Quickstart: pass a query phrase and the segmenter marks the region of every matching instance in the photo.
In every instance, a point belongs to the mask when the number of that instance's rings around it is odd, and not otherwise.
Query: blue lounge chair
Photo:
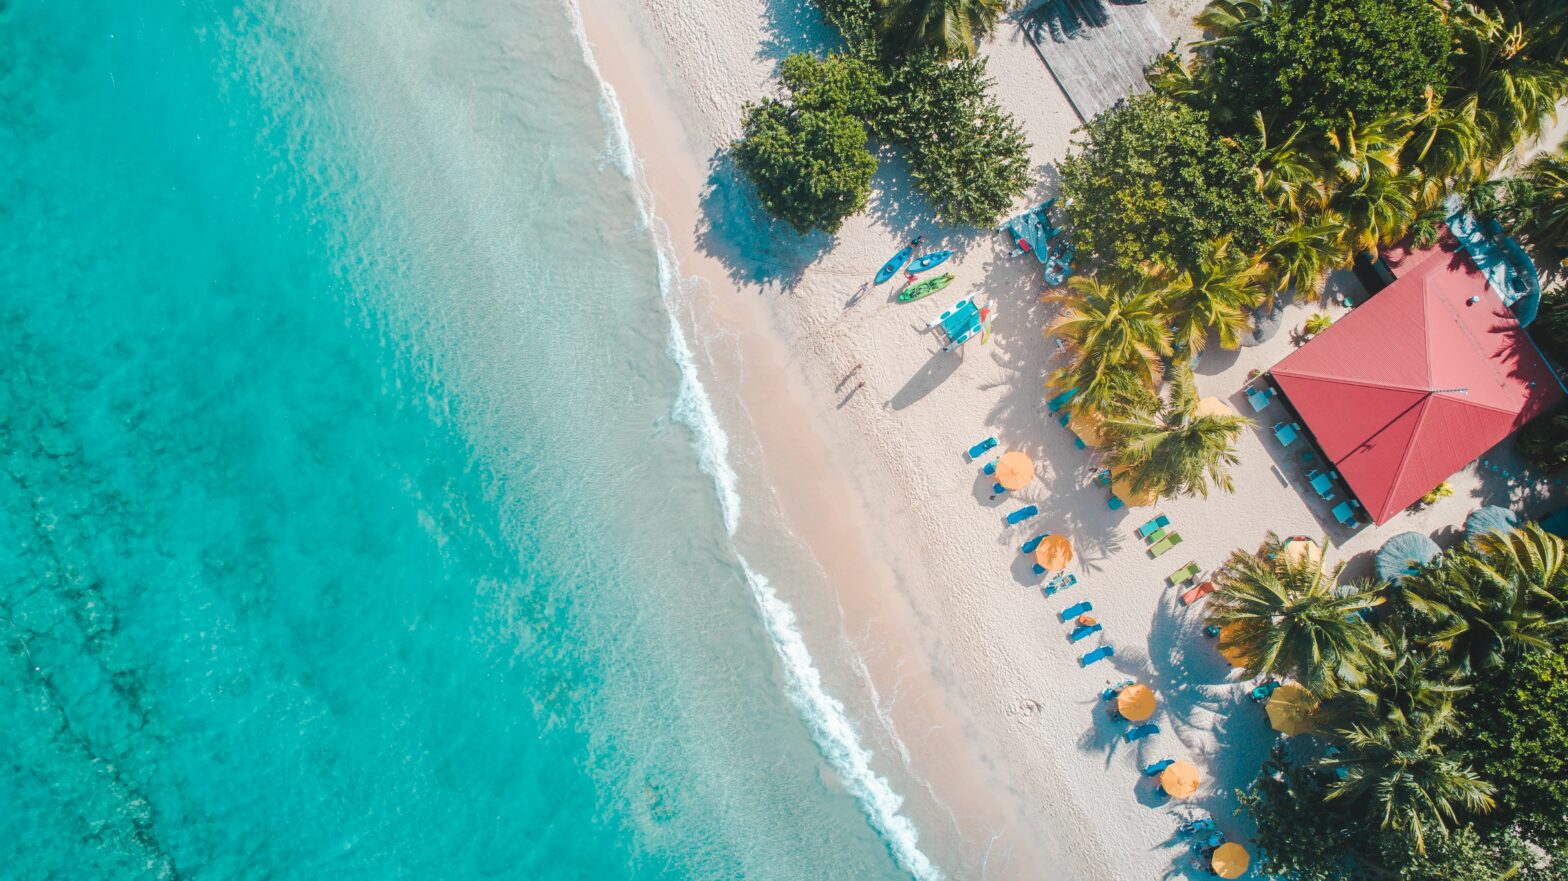
[[[1009,490],[999,483],[994,483],[992,489],[992,496],[1003,495]]]
[[[1093,610],[1092,602],[1087,601],[1082,601],[1064,609],[1059,614],[1059,620],[1064,622],[1083,614]]]
[[[1038,575],[1043,575],[1047,570],[1043,567],[1037,563],[1032,566],[1032,570],[1033,574]]]
[[[1146,723],[1129,729],[1124,735],[1126,742],[1131,743],[1149,736],[1160,731],[1159,727],[1153,723]]]
[[[1270,681],[1262,684],[1253,689],[1251,693],[1251,699],[1255,702],[1261,703],[1268,700],[1272,693],[1280,687],[1281,683],[1277,681]]]
[[[1108,687],[1101,692],[1101,698],[1105,701],[1109,701],[1116,697],[1123,688],[1134,684],[1134,680],[1128,679],[1122,681],[1115,685]]]
[[[1052,582],[1044,587],[1043,591],[1045,596],[1049,597],[1062,590],[1072,587],[1077,583],[1075,575],[1069,574],[1052,581]]]
[[[1058,418],[1058,424],[1065,428],[1069,425],[1071,418],[1071,413],[1067,412],[1063,412]]]
[[[1077,449],[1083,450],[1087,449],[1087,444],[1083,439],[1075,434],[1074,437],[1074,444]]]
[[[1202,632],[1205,637],[1212,638],[1217,638],[1222,629],[1220,626],[1211,624],[1205,627]]]
[[[1007,514],[1006,521],[1008,525],[1016,525],[1038,514],[1039,510],[1037,506],[1032,504]]]
[[[1102,645],[1095,649],[1082,655],[1079,660],[1081,666],[1086,667],[1098,661],[1110,657],[1114,655],[1114,650],[1112,646],[1108,645]]]
[[[1102,625],[1098,624],[1092,625],[1080,625],[1070,632],[1068,637],[1071,642],[1076,642],[1086,637],[1102,630]]]
[[[991,436],[969,448],[968,453],[968,458],[972,461],[977,459],[984,454],[998,445],[997,437]]]
[[[993,460],[982,467],[982,473],[989,476],[994,474],[999,460]]]
[[[1166,758],[1150,764],[1144,767],[1141,772],[1145,776],[1154,776],[1159,774],[1174,763],[1175,759]]]
[[[1162,530],[1171,524],[1167,516],[1162,514],[1140,526],[1137,531],[1141,538],[1147,540],[1158,540],[1150,538],[1154,533]]]
[[[1111,472],[1108,470],[1102,470],[1095,476],[1095,481],[1101,485],[1108,487],[1112,485],[1113,479]]]
[[[1048,410],[1054,414],[1070,403],[1077,393],[1077,387],[1063,392],[1052,398],[1048,403]]]
[[[1188,821],[1181,824],[1177,829],[1181,834],[1189,836],[1206,835],[1216,831],[1213,819],[1209,817],[1205,817]],[[1165,760],[1166,767],[1173,763],[1173,760]]]
[[[1030,554],[1034,552],[1038,546],[1050,533],[1043,533],[1025,542],[1021,547],[1021,554]]]
[[[1124,506],[1124,502],[1115,495],[1111,495],[1108,500],[1108,506],[1110,510],[1117,510]]]

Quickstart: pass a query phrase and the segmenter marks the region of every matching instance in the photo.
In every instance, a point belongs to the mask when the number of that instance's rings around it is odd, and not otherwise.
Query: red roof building
[[[1316,441],[1317,445],[1375,522],[1381,524],[1565,396],[1562,386],[1517,321],[1458,242],[1446,233],[1436,247],[1386,255],[1396,281],[1274,366],[1271,377]]]

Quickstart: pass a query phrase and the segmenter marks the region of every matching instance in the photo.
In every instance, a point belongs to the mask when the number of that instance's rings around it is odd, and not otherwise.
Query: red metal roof
[[[1446,234],[1436,247],[1399,254],[1396,281],[1276,365],[1269,373],[1375,523],[1382,523],[1565,396],[1560,385],[1515,318],[1453,238]]]

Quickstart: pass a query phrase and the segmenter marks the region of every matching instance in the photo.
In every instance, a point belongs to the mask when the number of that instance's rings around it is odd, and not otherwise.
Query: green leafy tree
[[[1370,730],[1383,728],[1404,729],[1416,724],[1420,718],[1434,715],[1445,705],[1469,693],[1471,686],[1453,681],[1446,676],[1440,659],[1411,641],[1402,628],[1390,627],[1380,632],[1388,647],[1387,653],[1369,656],[1363,682],[1343,689],[1321,707],[1317,715],[1328,727],[1341,729],[1354,725]]]
[[[1060,163],[1062,203],[1071,220],[1079,251],[1124,271],[1135,271],[1148,262],[1179,269],[1193,267],[1212,250],[1212,243],[1229,234],[1237,249],[1253,253],[1274,226],[1271,210],[1255,184],[1253,158],[1235,141],[1216,138],[1208,127],[1206,113],[1148,93],[1122,102],[1088,122],[1080,149]]]
[[[1099,431],[1106,440],[1106,462],[1112,469],[1129,475],[1134,493],[1148,493],[1165,498],[1196,495],[1207,496],[1211,485],[1227,492],[1234,491],[1229,469],[1239,461],[1233,450],[1237,436],[1251,421],[1236,414],[1199,413],[1197,394],[1190,367],[1184,362],[1172,370],[1167,398],[1160,407],[1144,407],[1125,417],[1105,419]]]
[[[1554,470],[1568,465],[1568,409],[1558,409],[1532,420],[1518,436],[1517,444],[1520,451],[1530,466],[1546,470]],[[1534,335],[1539,340],[1542,336],[1541,329],[1537,328]],[[1564,328],[1563,340],[1568,341],[1568,328]],[[1543,341],[1543,348],[1553,349]],[[1564,351],[1560,344],[1557,351]]]
[[[888,139],[905,146],[912,175],[940,219],[957,225],[990,226],[1030,186],[1029,145],[1019,124],[986,95],[990,84],[983,62],[939,63],[926,56],[905,62],[889,75],[887,113],[880,118],[878,130]]]
[[[1140,403],[1148,404],[1163,372],[1162,358],[1171,354],[1167,315],[1159,299],[1157,283],[1144,275],[1123,279],[1103,271],[1093,276],[1077,275],[1070,279],[1066,292],[1044,296],[1043,301],[1062,306],[1062,313],[1046,333],[1064,343],[1070,360],[1051,375],[1050,384],[1060,389],[1078,389],[1073,404],[1078,409],[1107,415],[1123,412]]]
[[[1372,584],[1362,581],[1335,588],[1335,576],[1307,554],[1295,559],[1286,554],[1260,555],[1237,550],[1214,577],[1216,589],[1209,599],[1207,621],[1224,629],[1222,643],[1246,661],[1244,668],[1249,677],[1265,674],[1294,679],[1318,696],[1329,697],[1342,688],[1361,684],[1373,657],[1387,652],[1383,639],[1358,613],[1384,602]]]
[[[1418,853],[1425,853],[1428,833],[1446,834],[1448,829],[1459,822],[1461,814],[1482,814],[1494,807],[1495,786],[1485,780],[1458,755],[1443,751],[1441,739],[1457,731],[1452,703],[1444,701],[1431,713],[1418,714],[1407,726],[1351,726],[1335,733],[1346,746],[1340,753],[1321,758],[1317,765],[1336,774],[1325,799],[1350,804],[1381,828],[1408,835]]]
[[[928,49],[944,59],[973,57],[977,41],[991,30],[1000,16],[1008,7],[1006,0],[877,0],[882,13],[882,26],[887,42],[896,51],[909,53]]]
[[[1490,533],[1449,554],[1446,565],[1426,568],[1404,581],[1402,593],[1405,604],[1434,623],[1423,641],[1446,652],[1450,668],[1456,675],[1489,670],[1527,649],[1550,650],[1554,640],[1568,633],[1568,553],[1563,540],[1542,530],[1536,523],[1528,523],[1507,534]]]
[[[1241,132],[1254,111],[1262,111],[1276,127],[1300,124],[1320,131],[1339,125],[1352,112],[1365,119],[1417,111],[1428,87],[1442,87],[1446,82],[1451,34],[1437,6],[1429,0],[1292,0],[1270,4],[1263,15],[1247,20],[1234,37],[1216,43],[1212,62],[1217,92],[1230,97],[1226,103],[1237,112],[1226,120]]]
[[[836,233],[845,218],[864,209],[877,163],[868,148],[868,130],[862,119],[878,102],[874,73],[864,63],[846,56],[830,56],[824,60],[804,53],[785,58],[780,75],[788,96],[746,106],[742,136],[733,146],[734,160],[754,185],[764,207],[802,233],[818,230]]]
[[[1310,766],[1291,761],[1283,746],[1276,745],[1255,781],[1246,789],[1236,791],[1240,808],[1256,825],[1254,840],[1258,851],[1257,876],[1297,881],[1350,881],[1355,877],[1353,853],[1363,831],[1346,822],[1345,812],[1326,805],[1325,776]]]
[[[1463,706],[1467,743],[1481,775],[1497,784],[1498,809],[1488,820],[1490,827],[1518,828],[1528,839],[1553,852],[1568,848],[1568,776],[1568,718],[1562,710],[1568,706],[1568,658],[1560,651],[1526,652],[1516,662],[1497,668],[1484,678]]]

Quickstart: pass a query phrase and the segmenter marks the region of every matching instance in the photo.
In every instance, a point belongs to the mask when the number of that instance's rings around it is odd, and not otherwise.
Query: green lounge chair
[[[1152,558],[1158,558],[1182,542],[1182,537],[1177,532],[1171,532],[1149,547]]]
[[[1188,564],[1174,572],[1167,578],[1172,587],[1184,584],[1198,575],[1201,570],[1195,562],[1189,562]]]
[[[1167,527],[1160,527],[1145,537],[1145,540],[1152,543],[1157,543],[1163,540],[1167,533]]]

